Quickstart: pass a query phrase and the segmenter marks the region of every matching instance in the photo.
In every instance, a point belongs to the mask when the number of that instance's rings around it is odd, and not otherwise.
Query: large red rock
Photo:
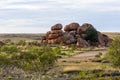
[[[70,31],[77,30],[80,25],[77,23],[73,23],[69,24],[64,27],[64,31]]]
[[[48,31],[46,34],[46,38],[49,39],[53,39],[63,35],[63,31],[61,30],[51,30],[53,31]]]
[[[101,46],[108,46],[113,40],[106,35],[99,32],[98,33],[98,41]]]
[[[48,42],[50,44],[60,44],[62,42],[63,38],[63,36],[59,37],[55,39],[49,39]]]
[[[77,23],[73,23],[69,24],[64,27],[64,31],[60,29],[62,29],[62,24],[55,24],[55,25],[51,27],[51,31],[48,31],[45,36],[42,37],[42,43],[57,44],[63,43],[68,45],[75,44],[76,44],[77,47],[88,47],[92,44],[90,44],[91,42],[89,40],[87,41],[84,39],[86,35],[86,33],[85,33],[88,28],[94,28],[92,24],[86,23],[85,23],[81,26]],[[98,33],[98,42],[93,42],[91,43],[95,45],[92,46],[100,46],[98,45],[103,46],[108,46],[112,41],[112,39],[111,39],[106,35],[99,32]]]
[[[52,30],[48,32],[47,31],[46,37],[47,35],[47,39],[55,39],[63,35],[63,31],[61,30]]]
[[[60,34],[61,35],[57,34],[49,34],[47,38],[50,39],[55,39],[59,37],[60,36],[62,35]]]
[[[51,30],[61,30],[62,28],[62,24],[58,24],[60,23],[53,25],[51,28]]]
[[[91,27],[92,28],[94,27],[92,25],[88,23],[83,23],[85,24],[81,24],[83,25],[81,26],[77,29],[77,33],[80,34],[84,33],[87,29]]]
[[[63,34],[63,31],[61,30],[51,30],[49,34],[60,34],[58,33]]]

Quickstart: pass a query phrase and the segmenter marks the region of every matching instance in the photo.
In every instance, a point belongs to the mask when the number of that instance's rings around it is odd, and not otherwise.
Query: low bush
[[[115,38],[113,42],[111,43],[108,51],[106,55],[106,58],[108,58],[110,62],[111,62],[113,66],[118,67],[120,67],[120,38],[118,37],[119,38]]]
[[[18,49],[16,45],[5,45],[1,47],[0,50],[2,52],[10,53],[14,53],[18,52],[19,49]]]

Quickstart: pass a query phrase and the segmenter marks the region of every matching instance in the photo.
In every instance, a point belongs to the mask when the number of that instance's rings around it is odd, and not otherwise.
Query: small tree
[[[117,66],[120,67],[120,36],[119,38],[115,38],[115,40],[111,43],[108,51],[106,55],[106,56],[110,61],[113,65],[113,66]]]
[[[98,42],[98,34],[96,29],[95,28],[91,28],[91,27],[87,29],[85,33],[86,34],[85,38],[88,42],[89,40],[91,44],[97,42]]]

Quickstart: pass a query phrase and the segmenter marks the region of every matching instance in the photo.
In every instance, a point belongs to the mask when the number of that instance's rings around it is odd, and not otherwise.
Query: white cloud
[[[0,5],[0,9],[21,9],[32,10],[45,9],[47,8],[47,6],[41,5],[2,5],[1,7]]]
[[[113,14],[115,15],[120,13],[120,1],[118,0],[0,0],[0,30],[1,30],[0,32],[7,32],[10,28],[11,33],[13,31],[13,32],[22,31],[20,32],[30,31],[29,29],[31,28],[31,33],[33,30],[34,32],[38,31],[38,33],[40,28],[40,31],[45,31],[45,29],[49,29],[50,26],[56,23],[68,24],[70,22],[75,21],[82,22],[91,21],[90,23],[95,20],[95,24],[98,21],[101,21],[98,23],[102,24],[106,23],[107,20],[109,21],[110,20],[109,17],[112,17],[109,15],[107,16],[108,13]],[[105,21],[104,22],[104,18],[98,19],[103,16],[105,16],[105,18],[109,18]],[[39,27],[39,29],[37,28],[35,27]],[[116,19],[114,19],[115,22]],[[119,19],[117,20],[118,22],[119,20]],[[16,30],[13,30],[14,28]],[[96,17],[95,19],[93,18]],[[97,11],[97,15],[96,13]],[[102,16],[101,15],[102,12]],[[118,16],[117,18],[119,18]],[[34,27],[32,28],[30,27]],[[44,27],[46,28],[43,28]]]
[[[62,6],[55,6],[58,8],[63,8],[64,10],[64,8],[76,10],[76,9],[79,10],[83,10],[96,12],[100,12],[115,11],[120,11],[120,1],[118,0],[49,0],[47,1],[55,2],[57,4],[62,4]]]
[[[37,4],[27,4],[27,2],[29,2],[34,1],[32,2],[37,1],[39,0],[1,0],[0,3],[0,9],[21,9],[25,10],[23,9],[28,10],[33,10],[44,9],[49,8],[45,5],[39,4],[35,5]],[[26,2],[26,4],[23,4],[19,2]],[[16,4],[19,3],[21,4]]]
[[[36,10],[47,9],[45,10],[54,9],[60,9],[58,10],[67,9],[65,8],[70,9],[75,9],[93,11],[106,11],[104,10],[109,11],[120,11],[120,1],[118,0],[1,0],[0,3],[0,9],[19,9],[32,10]],[[24,2],[27,4],[24,4],[19,2]],[[37,1],[39,2],[36,4],[34,2]],[[44,3],[43,3],[39,1],[44,1]],[[16,2],[19,3],[21,3],[19,4],[16,4]],[[32,1],[33,3],[29,3],[30,2]],[[26,3],[28,2],[28,4]]]
[[[51,1],[64,4],[84,4],[88,5],[102,3],[115,3],[120,1],[118,0],[49,0],[47,1]]]
[[[24,26],[31,25],[37,22],[31,19],[0,19],[0,26],[14,27],[18,27],[19,25],[19,27]]]

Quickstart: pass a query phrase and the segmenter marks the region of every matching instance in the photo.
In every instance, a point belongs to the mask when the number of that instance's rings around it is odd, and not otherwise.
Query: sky
[[[64,26],[70,23],[75,22],[79,23],[81,25],[84,23],[89,23],[93,25],[98,31],[105,32],[120,32],[120,0],[0,0],[0,33],[44,33],[48,31],[49,31],[51,26],[57,23],[61,23]]]

